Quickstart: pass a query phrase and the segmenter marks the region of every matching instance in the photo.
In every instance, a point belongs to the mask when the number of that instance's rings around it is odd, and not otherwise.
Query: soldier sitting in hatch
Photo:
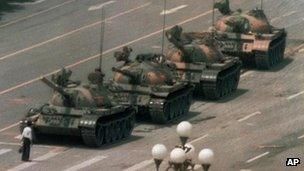
[[[53,75],[52,76],[51,80],[56,84],[62,87],[66,87],[70,84],[77,84],[77,85],[81,83],[78,81],[74,81],[70,80],[70,79],[72,72],[72,71],[68,69],[62,68],[59,72]]]
[[[118,51],[114,53],[114,57],[115,57],[117,62],[124,61],[124,65],[126,65],[130,63],[132,61],[129,58],[131,52],[133,51],[132,48],[128,47],[129,46],[124,46],[122,50],[123,51]]]
[[[107,88],[103,83],[105,74],[104,74],[100,68],[96,68],[93,72],[89,73],[88,78],[90,85],[91,86],[89,86],[94,99],[98,105],[98,107],[105,106],[105,107],[109,107],[113,106],[109,95],[110,94]]]

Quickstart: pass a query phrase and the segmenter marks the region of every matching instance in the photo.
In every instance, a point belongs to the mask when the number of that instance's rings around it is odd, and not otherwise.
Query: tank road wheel
[[[118,139],[118,131],[116,122],[113,122],[111,125],[111,132],[112,142],[119,140]]]
[[[270,58],[268,55],[265,55],[261,53],[257,53],[255,57],[255,61],[258,69],[269,69],[271,65]]]
[[[236,91],[239,83],[240,75],[240,70],[238,69],[234,75],[233,91]]]
[[[124,121],[117,121],[116,125],[117,123],[117,128],[118,140],[122,139],[123,138],[123,134],[122,123]]]
[[[111,126],[110,124],[107,124],[103,126],[104,132],[104,144],[110,143],[112,141]]]
[[[127,130],[126,123],[127,121],[126,120],[122,120],[121,123],[122,137],[125,138],[128,136],[128,131]]]
[[[96,139],[96,146],[99,147],[102,145],[104,137],[104,134],[103,129],[101,124],[98,124],[96,127],[95,131]]]
[[[174,118],[174,113],[173,113],[171,108],[172,104],[171,102],[166,102],[164,105],[164,110],[163,108],[164,113],[167,113],[165,115],[169,116],[167,117],[167,121],[168,121]]]
[[[129,117],[131,118],[127,119],[126,124],[126,135],[127,137],[131,135],[132,132],[134,127],[135,121],[134,117]]]

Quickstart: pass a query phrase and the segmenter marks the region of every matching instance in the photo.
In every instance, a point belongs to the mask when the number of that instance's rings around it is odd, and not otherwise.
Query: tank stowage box
[[[256,64],[257,68],[262,69],[268,69],[272,66],[281,61],[284,57],[285,45],[287,33],[286,33],[285,29],[281,29],[271,26],[263,10],[259,9],[254,9],[247,12],[242,12],[240,9],[234,12],[231,11],[229,5],[229,0],[224,0],[213,5],[225,16],[218,20],[215,26],[218,34],[217,38],[220,43],[221,51],[229,55],[235,55],[240,57],[244,62],[248,63],[252,63]]]
[[[117,94],[125,94],[125,100],[120,103],[133,104],[138,107],[138,115],[150,116],[153,122],[161,124],[169,122],[188,113],[191,103],[193,86],[176,80],[176,72],[171,68],[158,60],[163,55],[153,54],[141,54],[136,57],[135,61],[131,61],[127,58],[129,54],[118,52],[116,54],[116,59],[119,61],[124,58],[125,64],[118,67],[113,67],[114,74],[113,83],[121,89],[116,89]]]
[[[223,55],[219,50],[216,44],[213,33],[209,32],[194,33],[182,33],[182,28],[179,26],[175,26],[166,32],[166,36],[171,44],[168,48],[167,60],[174,63],[181,79],[194,84],[195,86],[195,95],[199,97],[203,97],[208,99],[217,100],[222,97],[227,96],[236,91],[239,81],[240,75],[241,61],[236,57],[231,57]]]
[[[114,97],[107,86],[103,84],[94,84],[97,83],[93,81],[88,85],[84,85],[79,82],[74,82],[69,80],[71,72],[64,69],[53,77],[52,81],[49,80],[43,77],[41,80],[47,85],[54,90],[50,102],[37,109],[35,108],[30,109],[27,115],[27,117],[20,122],[20,131],[22,131],[28,121],[32,121],[35,137],[39,139],[39,135],[44,134],[68,135],[81,136],[84,142],[87,146],[98,147],[104,144],[108,144],[130,136],[134,126],[135,117],[135,108],[127,105],[120,105],[116,102],[118,97]],[[98,76],[98,72],[94,74]]]

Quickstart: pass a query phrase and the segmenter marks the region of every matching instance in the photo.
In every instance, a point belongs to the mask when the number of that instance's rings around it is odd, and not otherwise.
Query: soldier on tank
[[[102,72],[100,68],[96,68],[95,70],[88,75],[88,79],[90,83],[90,89],[92,93],[93,95],[94,93],[94,98],[97,104],[100,105],[102,104],[102,106],[111,107],[112,105],[111,100],[110,100],[107,87],[103,84],[105,74]]]
[[[21,142],[22,146],[21,147],[19,150],[20,153],[22,153],[21,158],[22,161],[29,161],[30,156],[30,152],[32,143],[32,130],[31,125],[32,127],[32,122],[31,120],[27,120],[27,126],[24,128],[21,137],[22,135]]]
[[[118,51],[114,53],[114,57],[115,57],[117,62],[122,61],[124,61],[124,65],[126,65],[130,63],[131,61],[129,58],[131,52],[133,51],[132,48],[125,46],[124,46],[122,51]]]

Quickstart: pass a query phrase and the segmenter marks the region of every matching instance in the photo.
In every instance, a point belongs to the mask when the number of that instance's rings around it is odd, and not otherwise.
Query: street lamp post
[[[166,169],[166,171],[170,171],[168,170],[172,169],[175,171],[179,171],[194,170],[195,164],[192,159],[194,158],[195,150],[194,146],[186,142],[191,134],[192,129],[192,125],[188,122],[184,121],[179,124],[178,125],[176,130],[182,144],[177,146],[170,152],[169,165]],[[214,154],[212,150],[210,149],[204,149],[199,152],[198,159],[199,163],[197,164],[201,165],[204,171],[208,171],[214,159]],[[152,155],[154,159],[156,167],[156,170],[159,171],[159,168],[162,162],[163,161],[167,154],[167,149],[164,145],[160,144],[156,144],[152,149]]]
[[[214,159],[214,154],[212,150],[210,149],[204,149],[202,150],[201,150],[198,156],[199,163],[200,163],[204,171],[208,171],[208,170],[212,163]]]

